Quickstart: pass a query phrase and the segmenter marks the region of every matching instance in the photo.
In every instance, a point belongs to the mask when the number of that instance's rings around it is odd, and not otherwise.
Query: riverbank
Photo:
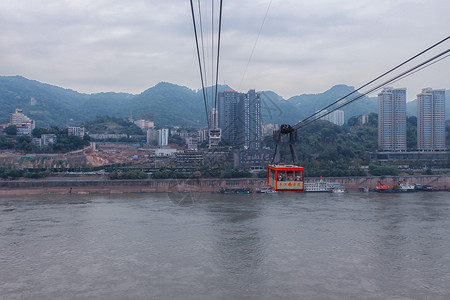
[[[249,178],[251,179],[179,179],[130,180],[80,179],[24,180],[8,181],[0,182],[0,195],[22,195],[45,194],[110,194],[133,193],[155,193],[172,192],[176,193],[197,192],[218,192],[222,187],[237,186],[247,186],[254,190],[266,185],[266,180]]]
[[[126,180],[107,180],[98,178],[94,179],[77,179],[71,178],[63,179],[54,179],[26,180],[4,181],[0,181],[0,196],[48,194],[111,194],[134,193],[158,193],[171,192],[175,193],[200,192],[218,192],[222,187],[245,186],[250,187],[253,191],[267,185],[266,179],[256,178],[226,179],[221,178],[217,179],[180,179]],[[351,177],[305,178],[305,182],[316,182],[322,180],[335,183],[345,187],[346,190],[353,192],[359,191],[360,188],[366,186],[373,190],[376,186],[379,179],[382,182],[386,185],[390,185],[399,181],[414,184],[430,185],[435,190],[448,190],[450,187],[450,176],[427,176],[397,176],[367,177]]]

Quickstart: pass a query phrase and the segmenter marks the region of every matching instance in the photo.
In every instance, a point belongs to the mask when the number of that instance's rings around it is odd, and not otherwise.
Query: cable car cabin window
[[[278,191],[288,190],[295,191],[304,191],[304,171],[302,167],[291,165],[288,166],[284,165],[270,165],[269,167],[268,182],[269,186]]]
[[[269,186],[273,187],[276,186],[276,171],[273,169],[269,169]]]
[[[293,180],[298,181],[303,181],[303,171],[296,170],[298,171],[294,171],[294,177],[295,179]]]

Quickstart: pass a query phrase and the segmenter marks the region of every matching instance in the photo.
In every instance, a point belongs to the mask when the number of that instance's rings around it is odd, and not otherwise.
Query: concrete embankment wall
[[[0,181],[0,195],[15,195],[38,194],[52,193],[59,194],[109,193],[148,192],[187,192],[191,191],[206,192],[218,192],[221,187],[231,186],[248,186],[254,190],[267,185],[266,179],[184,179],[179,180],[173,179],[141,180],[105,180],[93,179],[89,180],[83,179],[76,180],[72,179],[62,180],[32,180]],[[350,191],[356,191],[361,187],[367,186],[371,189],[375,189],[378,179],[386,185],[404,181],[410,184],[414,184],[431,185],[434,189],[447,190],[450,188],[450,176],[387,176],[385,177],[344,177],[322,178],[324,181],[336,183],[343,186]],[[305,182],[313,182],[321,180],[321,178],[305,178]]]
[[[218,192],[221,187],[232,186],[250,186],[253,190],[267,185],[266,179],[179,179],[133,180],[83,180],[40,180],[6,181],[0,182],[0,195],[40,194],[45,193],[67,194],[72,193],[82,194],[87,193],[116,193],[139,192],[187,192],[191,191],[206,192]]]

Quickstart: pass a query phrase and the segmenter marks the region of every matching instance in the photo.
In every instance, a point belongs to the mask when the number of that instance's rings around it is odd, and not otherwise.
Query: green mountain
[[[333,87],[323,93],[317,94],[305,94],[289,98],[287,101],[295,105],[295,106],[299,112],[299,120],[308,117],[316,112],[348,94],[354,91],[354,87],[341,84]],[[367,114],[378,111],[378,105],[377,98],[369,97],[365,96],[349,105],[342,108],[345,113],[345,119],[346,121],[351,117],[356,115]],[[361,94],[357,92],[338,103],[338,105],[342,104],[360,95]],[[337,106],[333,106],[327,109],[330,111]]]
[[[186,125],[184,124],[194,125],[198,119],[200,123],[205,123],[205,115],[203,112],[202,99],[198,96],[196,92],[185,87],[163,82],[161,82],[152,88],[148,89],[142,93],[133,97],[129,104],[128,108],[134,117],[138,117],[144,112],[153,114],[155,123],[159,126],[178,125]]]
[[[293,124],[299,121],[301,116],[299,111],[294,104],[284,99],[280,96],[274,92],[270,91],[257,92],[260,94],[261,100],[262,121],[265,123],[288,124]]]
[[[25,78],[20,76],[0,76],[0,107],[2,108],[0,112],[0,119],[5,121],[9,119],[9,114],[14,112],[15,108],[22,108],[25,114],[37,122],[37,125],[41,127],[52,125],[66,126],[72,124],[78,124],[83,121],[95,118],[98,115],[106,115],[121,116],[126,103],[133,97],[129,94],[112,93],[82,94],[69,89],[65,89]]]
[[[4,124],[8,121],[10,113],[14,112],[15,108],[22,108],[25,114],[37,122],[37,126],[44,127],[52,125],[66,126],[79,124],[86,121],[94,119],[98,116],[110,116],[124,118],[132,116],[136,119],[145,113],[152,114],[155,122],[158,126],[179,125],[206,125],[206,115],[204,111],[203,96],[202,91],[195,91],[188,88],[169,83],[162,82],[138,95],[111,92],[105,93],[84,94],[32,80],[19,76],[0,76],[0,119]],[[226,85],[222,86],[218,85],[218,91],[221,92],[231,88]],[[208,93],[213,94],[212,88],[207,88]]]
[[[17,108],[22,108],[25,114],[35,120],[38,127],[47,127],[53,125],[63,126],[76,125],[94,119],[98,116],[110,116],[120,118],[127,118],[131,116],[135,119],[140,118],[142,114],[150,114],[154,116],[154,120],[157,126],[188,125],[206,125],[206,116],[204,108],[203,94],[202,90],[194,90],[181,86],[165,82],[161,82],[139,94],[115,93],[111,92],[103,93],[85,94],[32,80],[19,76],[0,76],[0,123],[8,123],[9,115]],[[286,100],[272,91],[260,91],[262,102],[262,121],[266,123],[283,123],[294,124],[354,90],[353,87],[341,84],[319,94],[305,94],[293,97]],[[377,97],[365,97],[343,108],[346,120],[355,115],[366,114],[378,111]],[[212,107],[212,96],[215,92],[215,88],[209,87],[205,89],[208,100],[208,108]],[[408,115],[415,115],[414,100],[408,103]],[[448,119],[450,108],[450,92],[448,92],[446,109]],[[218,85],[218,92],[233,89],[226,85]],[[360,94],[356,93],[350,97],[351,99]]]

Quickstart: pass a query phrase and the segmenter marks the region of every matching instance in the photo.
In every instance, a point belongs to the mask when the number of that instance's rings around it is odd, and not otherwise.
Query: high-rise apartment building
[[[421,151],[438,151],[445,150],[445,89],[434,90],[430,88],[424,88],[421,93],[417,95],[417,148]]]
[[[157,144],[159,142],[158,135],[158,131],[154,129],[149,129],[146,131],[147,137],[147,144],[153,144],[153,143]]]
[[[229,143],[231,145],[242,145],[243,141],[243,127],[241,101],[241,93],[234,91],[229,90],[219,94],[219,99],[218,103],[219,107],[219,127],[222,132],[222,139]]]
[[[345,121],[345,114],[343,110],[336,110],[332,112],[321,118],[320,119],[331,122],[332,123],[336,125],[340,126],[344,125]],[[327,113],[327,110],[325,109],[320,111],[320,115],[322,115],[325,113]]]
[[[260,149],[261,147],[262,136],[261,119],[261,102],[260,95],[255,92],[255,90],[249,90],[248,93],[243,95],[244,109],[243,113],[244,115],[244,149]]]
[[[404,88],[397,89],[390,87],[386,87],[378,95],[379,106],[378,127],[378,144],[381,151],[407,151],[406,140],[406,89]]]
[[[221,133],[222,135],[221,130],[219,127],[219,118],[218,111],[216,108],[212,108],[209,113],[209,130],[208,134],[209,140],[209,148],[214,148],[218,147],[220,143],[222,138]]]
[[[170,129],[164,128],[158,130],[158,145],[161,146],[168,146],[169,130]]]
[[[261,100],[260,95],[255,92],[255,90],[251,90],[246,94],[233,91],[226,91],[219,94],[219,127],[222,132],[222,138],[231,145],[234,146],[247,149],[257,149],[261,148],[262,135],[261,122]]]
[[[209,112],[209,126],[211,129],[215,129],[219,128],[219,123],[218,118],[219,120],[218,113],[218,112],[216,108],[212,108]]]

